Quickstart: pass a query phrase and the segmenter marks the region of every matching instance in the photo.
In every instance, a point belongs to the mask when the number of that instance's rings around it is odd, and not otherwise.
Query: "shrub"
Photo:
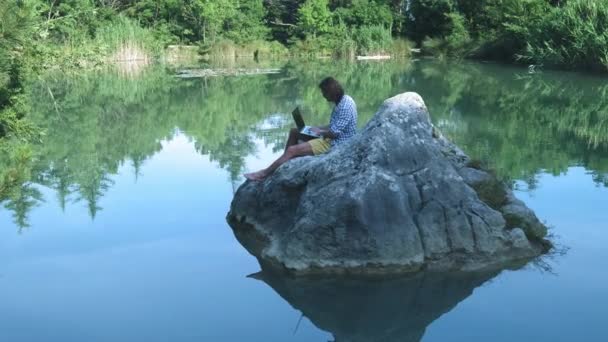
[[[211,59],[226,58],[231,59],[239,57],[246,57],[250,58],[261,57],[269,57],[284,56],[288,54],[287,48],[278,42],[272,42],[261,40],[257,40],[247,43],[239,44],[227,39],[222,39],[217,42],[212,44],[202,44],[200,50],[201,55]]]
[[[202,43],[200,49],[201,55],[211,58],[236,58],[236,45],[232,40],[222,39],[212,44],[210,43]]]
[[[335,40],[331,39],[327,39],[330,37],[322,36],[310,36],[298,41],[292,46],[291,51],[293,55],[303,57],[316,57],[331,56],[335,53],[336,44]]]
[[[334,51],[334,55],[339,58],[354,59],[357,53],[357,44],[350,35],[349,35],[337,41]]]
[[[258,45],[256,45],[256,50],[259,56],[285,56],[289,54],[288,49],[284,45],[277,41],[271,41],[273,42],[265,41],[258,41]]]
[[[450,22],[450,32],[445,39],[447,48],[450,54],[454,56],[465,56],[471,40],[469,33],[465,25],[463,16],[455,12],[448,15]]]
[[[390,30],[382,26],[364,26],[354,29],[353,38],[357,48],[357,52],[364,55],[369,54],[374,54],[387,53],[389,52],[393,42]]]
[[[455,7],[453,0],[411,0],[409,6],[406,17],[407,19],[406,25],[409,37],[419,44],[428,37],[445,37],[450,31],[450,21],[447,15],[453,12]]]
[[[389,28],[393,25],[393,15],[387,4],[376,0],[354,0],[356,1],[351,1],[347,7],[339,7],[334,12],[334,17],[351,27],[364,26],[381,26]]]
[[[450,21],[449,32],[444,38],[428,38],[423,41],[422,47],[424,52],[443,57],[449,56],[452,57],[465,57],[471,52],[471,39],[467,29],[464,24],[464,19],[462,15],[454,12],[445,15]]]

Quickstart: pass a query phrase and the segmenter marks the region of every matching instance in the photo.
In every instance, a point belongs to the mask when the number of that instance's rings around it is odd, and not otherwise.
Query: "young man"
[[[328,101],[336,104],[331,114],[329,126],[320,127],[312,127],[313,131],[322,137],[299,143],[300,134],[298,130],[294,128],[290,132],[283,155],[279,158],[267,168],[253,173],[248,173],[244,175],[247,179],[257,181],[262,180],[272,173],[281,165],[291,159],[302,156],[311,155],[318,155],[328,152],[330,148],[346,141],[356,133],[357,113],[356,105],[353,99],[349,96],[344,94],[344,90],[337,80],[331,77],[327,77],[319,84],[323,97]]]

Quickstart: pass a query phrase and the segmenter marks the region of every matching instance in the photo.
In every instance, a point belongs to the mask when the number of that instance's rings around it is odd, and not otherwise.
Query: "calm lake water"
[[[113,71],[72,75],[49,75],[26,89],[34,101],[32,119],[48,132],[44,144],[37,147],[32,181],[21,188],[21,194],[0,208],[0,341],[446,341],[607,341],[608,305],[608,132],[608,79],[573,73],[547,72],[529,74],[526,69],[485,64],[420,61],[392,63],[279,63],[280,74],[199,79],[174,78],[176,70],[153,66],[135,75]],[[291,123],[290,111],[299,104],[308,124],[326,124],[331,107],[321,96],[316,85],[326,75],[336,75],[357,103],[362,127],[385,98],[408,90],[421,93],[437,127],[475,158],[488,163],[549,226],[566,253],[544,261],[550,272],[535,266],[467,277],[433,275],[368,281],[347,279],[283,279],[261,274],[257,261],[238,244],[224,219],[234,192],[243,181],[242,172],[261,169],[278,156]]]

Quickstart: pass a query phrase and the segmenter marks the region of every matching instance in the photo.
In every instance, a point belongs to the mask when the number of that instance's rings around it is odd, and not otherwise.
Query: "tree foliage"
[[[332,24],[332,14],[328,6],[329,5],[328,0],[306,0],[302,6],[298,9],[298,23],[302,32],[306,36],[311,35],[312,37],[329,32]]]
[[[31,65],[40,65],[42,69],[58,64],[90,66],[92,60],[110,53],[112,43],[99,40],[100,32],[116,31],[118,36],[129,34],[125,27],[139,26],[148,31],[159,45],[178,44],[200,44],[204,51],[211,51],[213,46],[228,47],[233,50],[253,42],[275,41],[288,46],[297,46],[296,52],[349,56],[358,53],[384,53],[395,50],[386,40],[387,32],[391,40],[412,39],[428,53],[450,56],[497,59],[562,67],[608,71],[606,20],[608,2],[581,0],[560,1],[554,0],[304,0],[19,0],[0,3],[3,35],[0,42],[4,46],[16,38],[27,37],[23,51],[29,51],[43,62]],[[0,52],[0,84],[7,88],[8,81],[7,62],[15,50],[9,47]],[[0,97],[6,102],[6,90]],[[147,38],[144,46],[152,45]],[[380,41],[368,41],[371,36]],[[274,47],[265,50],[282,51]],[[131,20],[129,25],[124,25],[125,20]]]
[[[394,16],[388,4],[382,1],[376,0],[353,0],[348,6],[342,7],[338,7],[335,11],[335,16],[341,21],[352,27],[367,26],[382,26],[389,29],[393,26]]]
[[[426,38],[441,37],[450,33],[450,21],[449,14],[453,12],[455,8],[454,0],[412,0],[408,10],[408,23],[407,29],[410,37],[420,44]]]

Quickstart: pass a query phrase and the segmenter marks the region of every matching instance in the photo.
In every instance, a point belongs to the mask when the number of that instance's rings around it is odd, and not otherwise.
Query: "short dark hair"
[[[323,79],[319,85],[319,88],[330,94],[335,97],[335,99],[336,103],[340,101],[344,95],[344,90],[340,84],[335,78],[331,77],[325,77],[327,78]]]

